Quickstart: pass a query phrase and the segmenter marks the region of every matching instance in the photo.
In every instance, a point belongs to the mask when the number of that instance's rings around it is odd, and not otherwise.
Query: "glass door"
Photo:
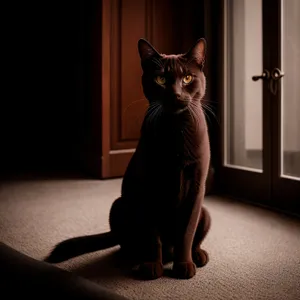
[[[222,139],[223,151],[223,163],[220,173],[220,178],[223,192],[229,195],[265,205],[300,214],[300,38],[299,32],[300,24],[300,0],[224,0],[224,26],[223,89],[224,93],[222,117],[223,133]]]

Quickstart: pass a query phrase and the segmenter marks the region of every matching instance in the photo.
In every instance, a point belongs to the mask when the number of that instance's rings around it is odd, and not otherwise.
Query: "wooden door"
[[[189,6],[182,6],[170,0],[161,1],[155,0],[102,0],[102,10],[101,51],[101,59],[96,65],[101,72],[94,78],[101,80],[96,88],[94,101],[98,103],[101,98],[101,107],[95,106],[95,127],[101,127],[101,134],[96,134],[93,138],[101,142],[101,153],[99,153],[99,144],[93,148],[93,154],[89,153],[91,158],[89,166],[93,173],[102,178],[122,177],[137,144],[140,134],[140,128],[147,106],[147,102],[143,94],[141,82],[142,72],[137,47],[138,40],[143,37],[149,40],[160,53],[180,53],[187,50],[198,38],[203,37],[203,1],[192,0]],[[101,125],[99,121],[99,110],[101,110]],[[99,95],[99,84],[101,84],[101,92]]]
[[[300,171],[299,167],[300,139],[298,122],[294,110],[298,110],[300,94],[297,90],[297,74],[294,75],[297,61],[295,49],[296,33],[292,38],[292,31],[285,32],[281,25],[288,23],[292,29],[292,22],[297,22],[297,11],[296,2],[283,0],[224,0],[224,29],[223,44],[224,48],[222,82],[223,91],[222,112],[222,142],[223,154],[219,180],[223,192],[232,196],[294,213],[300,213]],[[286,8],[291,10],[296,16],[287,22]],[[291,147],[294,151],[292,155],[284,150],[284,146]],[[286,71],[282,71],[284,61],[290,64]],[[288,36],[287,44],[281,43]],[[281,77],[281,72],[285,72],[285,76]],[[285,54],[281,53],[284,48]]]

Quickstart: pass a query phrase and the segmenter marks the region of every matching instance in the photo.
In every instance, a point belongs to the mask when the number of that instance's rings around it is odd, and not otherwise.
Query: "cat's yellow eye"
[[[193,78],[192,75],[185,75],[187,76],[183,77],[183,81],[186,85],[187,84],[191,83]]]
[[[160,85],[164,85],[166,82],[166,78],[162,76],[157,76],[155,79],[156,82]]]

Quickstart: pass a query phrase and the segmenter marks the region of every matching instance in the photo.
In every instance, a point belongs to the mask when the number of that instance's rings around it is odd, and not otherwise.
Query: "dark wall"
[[[96,1],[50,1],[30,2],[24,1],[17,4],[8,4],[1,10],[5,17],[5,36],[2,42],[5,46],[5,66],[3,72],[5,76],[4,88],[1,99],[0,156],[0,170],[6,172],[10,170],[56,169],[75,168],[79,166],[79,155],[86,127],[89,92],[89,63],[91,47],[90,30]]]

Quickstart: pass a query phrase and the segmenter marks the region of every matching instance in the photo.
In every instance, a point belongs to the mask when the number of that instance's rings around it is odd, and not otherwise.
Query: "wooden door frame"
[[[102,73],[101,80],[101,101],[102,107],[101,111],[102,129],[102,143],[101,166],[101,178],[110,177],[110,157],[109,153],[110,149],[110,83],[110,67],[110,53],[111,49],[110,46],[111,24],[111,7],[110,0],[102,0],[102,41],[101,48],[102,46],[101,75]]]

